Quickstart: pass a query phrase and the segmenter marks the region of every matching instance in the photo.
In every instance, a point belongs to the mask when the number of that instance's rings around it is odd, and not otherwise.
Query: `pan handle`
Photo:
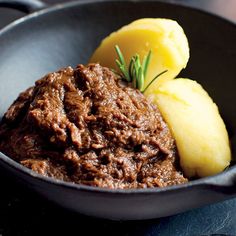
[[[0,0],[0,7],[4,7],[16,9],[26,13],[31,13],[33,12],[47,7],[47,4],[42,2],[43,1],[37,0]]]
[[[209,180],[206,180],[205,183],[208,188],[210,188],[215,191],[228,195],[232,196],[236,196],[236,171],[235,167],[231,167],[229,170],[222,173]]]

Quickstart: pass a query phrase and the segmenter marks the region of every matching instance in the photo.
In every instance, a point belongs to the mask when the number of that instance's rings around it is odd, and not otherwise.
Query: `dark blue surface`
[[[76,230],[77,234],[82,235],[83,230],[87,230],[87,235],[160,235],[164,236],[191,235],[209,235],[213,234],[236,235],[236,199],[231,200],[197,209],[179,215],[158,219],[145,221],[117,222],[105,221],[78,215],[64,210],[44,200],[27,190],[22,188],[2,174],[0,178],[1,191],[0,198],[0,234],[4,235],[42,235],[47,233],[58,234],[65,234],[69,235]],[[230,19],[236,21],[236,0],[177,0],[172,2],[177,2],[190,5],[217,13]],[[0,10],[0,28],[12,20],[24,15],[15,11]],[[54,3],[59,1],[48,0],[47,2]]]
[[[236,207],[236,200],[234,199],[220,203],[209,206],[203,208],[190,211],[179,215],[166,218],[161,220],[160,224],[152,225],[148,231],[146,231],[146,235],[158,235],[160,234],[164,236],[175,235],[199,235],[222,234],[227,234],[236,235],[236,217],[235,213]]]

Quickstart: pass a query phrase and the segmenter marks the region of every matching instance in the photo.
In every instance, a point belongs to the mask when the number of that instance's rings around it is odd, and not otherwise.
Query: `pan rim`
[[[86,192],[90,192],[116,194],[142,194],[163,193],[175,191],[179,191],[183,189],[191,187],[204,186],[216,186],[217,179],[226,178],[232,174],[230,173],[236,173],[236,165],[232,166],[228,169],[219,174],[194,180],[184,184],[169,186],[161,188],[154,188],[136,189],[138,188],[130,189],[113,189],[97,187],[89,186],[81,184],[76,184],[72,182],[67,182],[53,178],[44,176],[37,173],[23,166],[1,152],[0,153],[0,162],[3,162],[11,168],[22,173],[23,174],[41,181],[51,184],[72,189]],[[37,17],[59,11],[63,9],[73,8],[73,7],[77,6],[93,4],[100,4],[119,3],[122,1],[116,0],[110,0],[106,1],[102,0],[82,0],[78,1],[74,1],[66,3],[54,5],[36,12],[32,13],[14,21],[0,30],[0,38],[6,33],[21,25],[23,23]],[[176,3],[165,2],[154,0],[149,0],[144,2],[146,5],[148,2],[153,3],[157,3],[157,4],[177,7],[212,17],[224,22],[225,24],[229,24],[233,27],[236,27],[236,22],[225,18],[216,14],[208,12],[204,10],[191,7]],[[125,2],[132,3],[142,4],[143,2],[136,0],[129,0]],[[217,185],[223,187],[226,185]]]
[[[203,9],[200,9],[180,4],[176,3],[168,2],[164,2],[160,0],[148,0],[143,2],[138,0],[105,0],[107,1],[101,0],[76,0],[69,2],[65,3],[61,3],[47,7],[38,11],[31,13],[16,20],[7,25],[0,30],[0,36],[1,36],[8,31],[28,20],[44,15],[59,11],[63,9],[67,9],[73,7],[83,5],[98,4],[121,3],[119,2],[134,3],[138,4],[147,3],[154,3],[162,5],[178,7],[189,11],[197,12],[200,14],[206,15],[217,19],[224,22],[224,23],[229,24],[233,27],[236,27],[236,21],[234,21],[219,15],[215,13],[209,12]]]

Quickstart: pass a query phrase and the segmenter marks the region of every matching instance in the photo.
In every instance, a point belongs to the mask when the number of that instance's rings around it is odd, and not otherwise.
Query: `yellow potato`
[[[176,21],[168,19],[152,18],[145,18],[143,19],[137,20],[113,33],[104,39],[101,44],[96,50],[92,56],[89,62],[98,62],[102,65],[115,69],[117,69],[115,61],[117,57],[114,47],[118,45],[123,53],[126,63],[128,64],[131,57],[138,53],[142,60],[144,56],[148,54],[149,50],[152,50],[152,56],[144,86],[146,86],[156,75],[165,70],[169,71],[164,74],[154,83],[161,84],[161,82],[175,78],[182,69],[186,67],[189,57],[189,48],[187,39],[182,28]],[[146,94],[152,93],[156,86],[150,86]]]
[[[176,141],[177,147],[180,157],[180,164],[186,176],[191,177],[195,176],[202,177],[213,175],[223,171],[230,163],[231,155],[228,136],[224,123],[215,104],[204,89],[197,82],[187,79],[175,79],[162,84],[158,89],[156,94],[153,96],[154,102],[156,102],[163,116],[170,128]]]

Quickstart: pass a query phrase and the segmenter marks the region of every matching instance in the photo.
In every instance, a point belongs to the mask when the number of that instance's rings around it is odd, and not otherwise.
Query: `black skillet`
[[[47,73],[69,65],[74,66],[78,63],[86,63],[93,50],[97,47],[101,39],[118,28],[138,18],[147,17],[163,17],[177,20],[183,27],[189,40],[191,51],[191,58],[187,68],[182,74],[200,82],[213,98],[218,105],[228,128],[232,145],[233,156],[236,143],[235,135],[236,125],[236,94],[235,90],[236,82],[236,28],[234,24],[215,16],[196,10],[180,6],[154,1],[82,1],[63,4],[48,8],[40,1],[26,0],[6,1],[0,0],[0,6],[16,8],[29,13],[44,8],[14,22],[0,31],[0,118],[21,91],[33,84],[35,80]],[[192,181],[187,184],[165,188],[121,190],[110,190],[63,182],[41,176],[23,167],[4,155],[0,153],[0,166],[6,171],[23,183],[48,199],[66,208],[88,215],[111,219],[148,219],[175,214],[190,209],[236,196],[236,167],[233,166],[219,175]]]

